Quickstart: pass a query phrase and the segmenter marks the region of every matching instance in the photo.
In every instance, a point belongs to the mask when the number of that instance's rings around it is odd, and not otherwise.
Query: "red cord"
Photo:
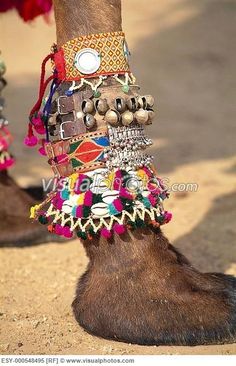
[[[53,59],[52,58],[54,54],[52,53],[51,52],[43,61],[41,67],[41,71],[40,82],[38,99],[37,101],[30,112],[30,117],[36,112],[39,110],[42,103],[43,96],[47,87],[48,83],[54,78],[54,75],[52,75],[45,81],[44,82],[46,70],[46,65],[49,59]]]
[[[39,110],[42,103],[42,100],[46,89],[49,82],[54,79],[54,75],[51,75],[44,83],[41,87],[40,90],[39,97],[36,103],[33,107],[31,111],[30,112],[30,117],[36,112]]]
[[[28,126],[28,132],[27,136],[30,137],[34,135],[33,133],[33,129],[32,124],[29,123]]]
[[[42,63],[41,67],[41,71],[40,82],[39,94],[40,96],[41,89],[44,82],[45,75],[46,69],[46,65],[49,59],[53,59],[52,58],[54,54],[52,53],[47,56],[45,58]]]

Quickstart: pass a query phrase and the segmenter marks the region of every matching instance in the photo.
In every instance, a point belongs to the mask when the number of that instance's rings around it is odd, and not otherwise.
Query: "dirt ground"
[[[236,91],[235,58],[236,0],[148,0],[124,0],[123,12],[124,26],[132,53],[132,66],[143,91],[151,93],[156,97],[159,115],[149,132],[155,143],[153,150],[160,175],[169,178],[170,183],[195,183],[199,186],[196,192],[173,192],[165,206],[174,213],[173,222],[164,228],[164,232],[180,250],[186,254],[199,269],[206,271],[221,271],[236,275],[236,171],[235,138]],[[87,354],[124,355],[145,354],[149,355],[164,354],[236,354],[236,345],[189,347],[144,347],[104,340],[89,335],[76,324],[71,311],[71,305],[77,280],[86,268],[87,260],[83,247],[79,240],[62,243],[52,243],[22,248],[4,247],[0,249],[1,276],[0,281],[0,350],[2,354]],[[37,156],[36,152],[23,147],[22,142],[25,131],[28,111],[36,96],[40,64],[54,39],[55,28],[53,22],[50,27],[40,19],[30,25],[24,25],[13,12],[0,18],[1,48],[8,67],[7,77],[9,84],[5,94],[8,106],[7,112],[15,138],[13,150],[19,162],[11,172],[22,186],[39,185],[41,177],[50,177],[51,173],[44,158]]]

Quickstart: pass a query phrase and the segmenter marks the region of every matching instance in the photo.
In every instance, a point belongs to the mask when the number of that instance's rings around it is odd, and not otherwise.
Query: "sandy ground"
[[[236,6],[235,0],[148,0],[124,0],[124,26],[132,53],[133,70],[143,88],[143,92],[151,92],[156,98],[160,116],[150,129],[155,145],[153,151],[161,175],[169,179],[171,183],[195,183],[199,186],[197,192],[174,192],[165,206],[174,213],[174,221],[165,227],[164,231],[177,247],[187,255],[199,269],[207,271],[221,271],[236,275],[236,228],[235,224],[236,212],[235,102],[236,92],[235,61],[236,51],[234,46]],[[0,349],[3,354],[114,354],[236,354],[236,345],[192,347],[144,347],[103,340],[87,334],[76,324],[70,308],[77,279],[85,271],[87,260],[82,245],[78,240],[65,243],[53,243],[21,248],[0,248],[1,269],[0,290]],[[14,13],[0,17],[0,32],[3,36],[1,48],[8,67],[8,76],[9,85],[5,93],[8,104],[7,115],[12,122],[11,128],[15,135],[14,151],[19,161],[12,173],[22,186],[40,184],[41,177],[50,177],[51,173],[43,158],[37,156],[35,151],[25,149],[21,143],[24,135],[28,111],[37,93],[37,84],[40,62],[54,40],[55,25],[48,26],[40,19],[31,25],[23,25]]]

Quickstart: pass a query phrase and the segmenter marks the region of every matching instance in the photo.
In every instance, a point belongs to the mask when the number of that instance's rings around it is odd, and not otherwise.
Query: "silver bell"
[[[150,95],[146,95],[145,97],[147,106],[147,108],[152,108],[154,105],[154,97]]]
[[[143,96],[139,96],[138,99],[138,104],[139,108],[146,109],[147,105],[146,98]]]
[[[105,115],[105,121],[112,126],[114,126],[114,127],[119,125],[120,115],[116,110],[108,110]]]
[[[84,113],[93,113],[94,109],[94,104],[92,100],[90,99],[85,99],[82,103],[82,109]]]
[[[133,113],[129,111],[125,111],[122,115],[121,118],[122,116],[122,123],[125,127],[126,126],[130,125],[133,121],[134,117]]]
[[[136,97],[130,97],[127,101],[126,103],[129,110],[132,111],[136,111],[138,108],[138,98]]]
[[[98,113],[102,115],[103,115],[108,111],[109,107],[106,99],[97,99],[95,103],[95,107]]]
[[[135,112],[134,116],[138,123],[141,124],[147,124],[148,118],[149,118],[148,111],[145,110],[141,108],[139,110]]]
[[[155,112],[152,110],[148,110],[148,119],[147,124],[152,124],[152,122],[155,117]]]
[[[86,114],[84,117],[84,123],[87,129],[89,130],[93,128],[95,126],[96,122],[96,121],[93,115],[89,114]]]
[[[114,104],[115,108],[118,112],[122,113],[124,112],[126,108],[126,104],[124,98],[120,97],[119,97],[115,99]]]

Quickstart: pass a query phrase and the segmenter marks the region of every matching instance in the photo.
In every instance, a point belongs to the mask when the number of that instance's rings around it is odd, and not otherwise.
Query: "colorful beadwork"
[[[150,225],[154,226],[158,226],[167,222],[170,220],[170,214],[163,210],[162,201],[169,195],[159,179],[155,177],[153,172],[147,168],[143,168],[136,171],[129,170],[129,171],[117,169],[111,173],[106,169],[97,169],[93,171],[85,173],[75,173],[69,177],[63,178],[58,182],[58,189],[50,200],[50,203],[46,202],[37,207],[36,211],[32,215],[38,217],[39,221],[48,224],[50,230],[58,234],[72,237],[74,230],[80,237],[87,237],[89,232],[99,233],[105,236],[109,233],[115,232],[122,234],[124,230],[123,225],[136,226],[140,226],[146,222]]]

